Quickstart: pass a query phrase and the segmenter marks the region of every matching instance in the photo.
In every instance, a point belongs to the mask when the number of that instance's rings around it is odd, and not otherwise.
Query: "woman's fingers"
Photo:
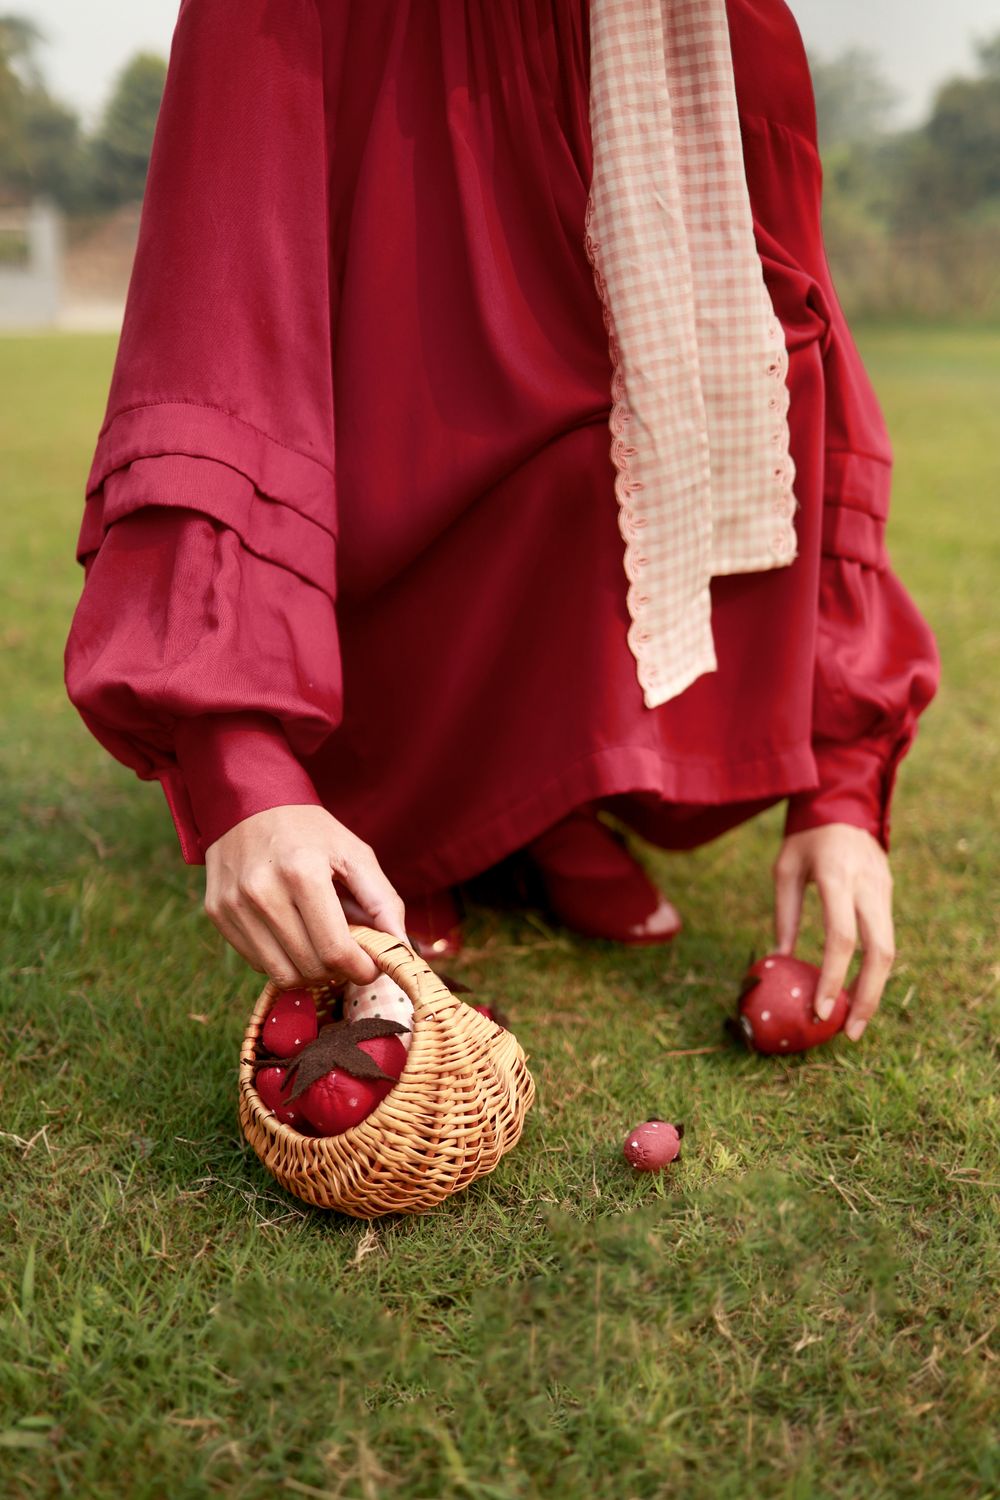
[[[852,988],[852,1003],[845,1031],[850,1040],[858,1041],[878,1007],[895,958],[895,947],[891,899],[882,886],[862,886],[857,905],[857,915],[863,950],[862,966]]]
[[[324,974],[334,972],[346,976],[356,983],[367,984],[377,978],[381,970],[350,934],[348,922],[335,890],[329,859],[318,854],[301,860],[289,874],[292,894],[296,908]]]
[[[371,913],[374,925],[405,938],[402,902],[381,870],[372,849],[324,809],[308,804],[275,807],[247,817],[206,849],[206,912],[223,935],[255,968],[267,973],[282,988],[346,977],[360,983],[370,983],[382,971],[352,936],[332,880],[336,872]]]
[[[815,877],[822,905],[825,934],[823,960],[816,992],[815,1010],[818,1017],[825,1020],[832,1013],[836,996],[844,986],[849,966],[857,944],[857,926],[853,888],[851,882],[834,873],[820,873]]]
[[[282,988],[301,983],[322,983],[334,975],[367,983],[379,973],[374,963],[349,934],[347,924],[335,896],[327,863],[315,852],[294,856],[262,879],[244,881],[240,914],[250,933],[258,933],[262,922],[269,933],[268,951],[279,953],[280,973],[269,967],[271,976]],[[247,923],[247,904],[251,921]]]
[[[777,953],[793,954],[800,924],[806,878],[806,867],[786,843],[779,854],[772,871],[774,883],[774,922]]]
[[[206,911],[219,932],[241,957],[257,972],[269,975],[269,969],[255,942],[242,926],[235,915],[206,901]]]
[[[267,976],[281,989],[288,989],[313,981],[298,970],[287,952],[277,940],[267,922],[249,907],[234,905],[211,916],[212,920],[222,935],[253,969]]]
[[[267,975],[278,988],[282,990],[317,982],[317,975],[305,973],[288,952],[283,943],[276,935],[268,920],[248,907],[241,907],[232,916],[232,920],[242,934],[245,945],[257,956],[253,966]]]
[[[360,841],[356,841],[356,846],[351,849],[350,858],[342,862],[337,869],[338,876],[370,918],[374,927],[408,941],[405,929],[405,904],[381,869],[373,850]]]
[[[372,960],[350,936],[347,923],[335,897],[328,871],[321,861],[311,876],[302,871],[279,872],[261,885],[246,884],[239,900],[229,911],[229,917],[257,957],[259,967],[283,990],[298,985],[324,983],[332,977],[347,977],[359,983],[370,983],[380,972]],[[324,888],[328,888],[330,901],[323,900]]]
[[[800,918],[804,885],[815,881],[822,905],[825,934],[823,960],[814,1004],[816,1015],[825,1021],[833,1010],[836,996],[845,985],[847,973],[861,933],[863,956],[860,971],[848,990],[851,1000],[845,1031],[850,1040],[858,1041],[878,1007],[895,955],[892,908],[893,881],[887,855],[873,834],[849,824],[835,823],[787,835],[774,866],[776,893],[776,927],[782,951],[790,952]]]

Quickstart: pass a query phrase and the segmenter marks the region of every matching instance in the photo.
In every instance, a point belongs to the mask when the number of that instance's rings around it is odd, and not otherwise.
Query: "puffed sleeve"
[[[90,469],[76,552],[86,577],[64,652],[66,690],[92,733],[123,763],[164,786],[186,861],[200,862],[207,842],[247,813],[281,801],[319,801],[298,758],[315,750],[341,720],[341,682],[335,618],[337,521],[335,475],[326,105],[322,35],[316,0],[181,0],[148,171],[135,258],[107,404]]]
[[[813,687],[812,745],[819,775],[819,787],[791,795],[787,804],[785,834],[834,822],[845,822],[868,830],[888,853],[891,803],[898,766],[915,738],[919,716],[937,693],[942,663],[931,628],[892,567],[885,541],[894,457],[885,417],[839,303],[824,256],[822,286],[829,319],[823,347],[825,390],[824,488],[816,653]]]
[[[814,681],[813,746],[820,782],[818,789],[793,794],[788,800],[785,834],[834,822],[845,822],[868,830],[888,853],[891,803],[898,765],[916,736],[918,717],[936,693],[941,668],[933,633],[899,579],[889,567],[879,569],[851,559],[824,555],[821,561],[820,612]]]
[[[89,729],[107,750],[142,779],[160,779],[186,863],[203,863],[206,847],[241,820],[274,805],[323,805],[300,759],[334,729],[341,712],[340,668],[333,606],[326,592],[245,549],[236,533],[209,516],[176,507],[147,506],[111,525],[99,549],[85,558],[86,581],[66,647],[66,678],[69,694]]]

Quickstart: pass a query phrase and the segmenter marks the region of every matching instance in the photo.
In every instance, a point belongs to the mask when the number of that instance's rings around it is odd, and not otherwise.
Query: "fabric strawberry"
[[[384,1079],[358,1078],[342,1068],[333,1069],[309,1085],[299,1100],[304,1115],[323,1136],[339,1134],[366,1118],[391,1090],[403,1069],[407,1055],[400,1038],[388,1036],[359,1041],[358,1048],[372,1057],[389,1076]]]
[[[814,1000],[821,971],[816,965],[790,955],[771,953],[748,965],[738,999],[736,1022],[729,1026],[748,1046],[760,1054],[800,1053],[827,1041],[844,1027],[850,1003],[848,993],[841,988],[829,1018],[822,1021],[815,1016]]]
[[[275,1118],[284,1123],[301,1128],[306,1121],[300,1105],[288,1105],[285,1092],[288,1069],[280,1066],[269,1065],[258,1069],[254,1082],[256,1089],[264,1104],[273,1111]]]
[[[293,989],[280,993],[269,1010],[261,1032],[261,1044],[275,1057],[290,1058],[315,1039],[318,1033],[318,1016],[316,1000],[307,989]]]
[[[323,1134],[336,1134],[366,1117],[397,1081],[408,1056],[398,1036],[407,1029],[397,1021],[374,1017],[353,1021],[342,1020],[324,1023],[315,1039],[293,1054],[276,1060],[258,1059],[258,1074],[276,1061],[287,1068],[291,1089],[281,1095],[285,1107],[298,1105],[304,1117]]]

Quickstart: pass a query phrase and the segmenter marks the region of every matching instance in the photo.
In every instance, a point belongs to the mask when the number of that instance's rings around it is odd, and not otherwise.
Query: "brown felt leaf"
[[[328,1023],[321,1027],[317,1037],[292,1058],[279,1060],[295,1077],[294,1089],[287,1097],[289,1104],[299,1097],[311,1084],[334,1069],[339,1068],[355,1077],[396,1081],[392,1075],[386,1073],[376,1061],[358,1047],[358,1042],[378,1037],[397,1035],[410,1029],[399,1022],[379,1017],[369,1017],[352,1022],[340,1021]]]

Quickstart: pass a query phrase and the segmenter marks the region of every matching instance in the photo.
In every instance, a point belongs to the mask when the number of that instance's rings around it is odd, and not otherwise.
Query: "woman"
[[[827,934],[817,1008],[825,1009],[863,943],[847,1035],[857,1040],[878,1004],[893,956],[888,814],[895,774],[941,671],[933,635],[889,566],[884,544],[892,454],[881,411],[840,309],[823,250],[814,101],[802,39],[784,0],[730,0],[726,7],[753,236],[788,353],[788,431],[795,472],[797,554],[788,566],[711,579],[711,617],[718,664],[669,701],[647,707],[632,662],[608,426],[611,409],[609,338],[583,233],[594,156],[588,105],[591,61],[588,0],[383,0],[182,0],[156,136],[126,314],[77,550],[87,577],[66,648],[66,688],[90,729],[117,759],[163,784],[186,862],[207,864],[206,911],[251,965],[285,986],[338,970],[365,981],[374,966],[347,934],[345,914],[421,940],[426,952],[454,951],[455,886],[518,851],[536,868],[555,915],[580,930],[625,941],[669,941],[681,920],[599,816],[602,809],[664,848],[693,848],[787,796],[785,835],[774,865],[776,946],[793,951],[805,884],[816,882]]]

